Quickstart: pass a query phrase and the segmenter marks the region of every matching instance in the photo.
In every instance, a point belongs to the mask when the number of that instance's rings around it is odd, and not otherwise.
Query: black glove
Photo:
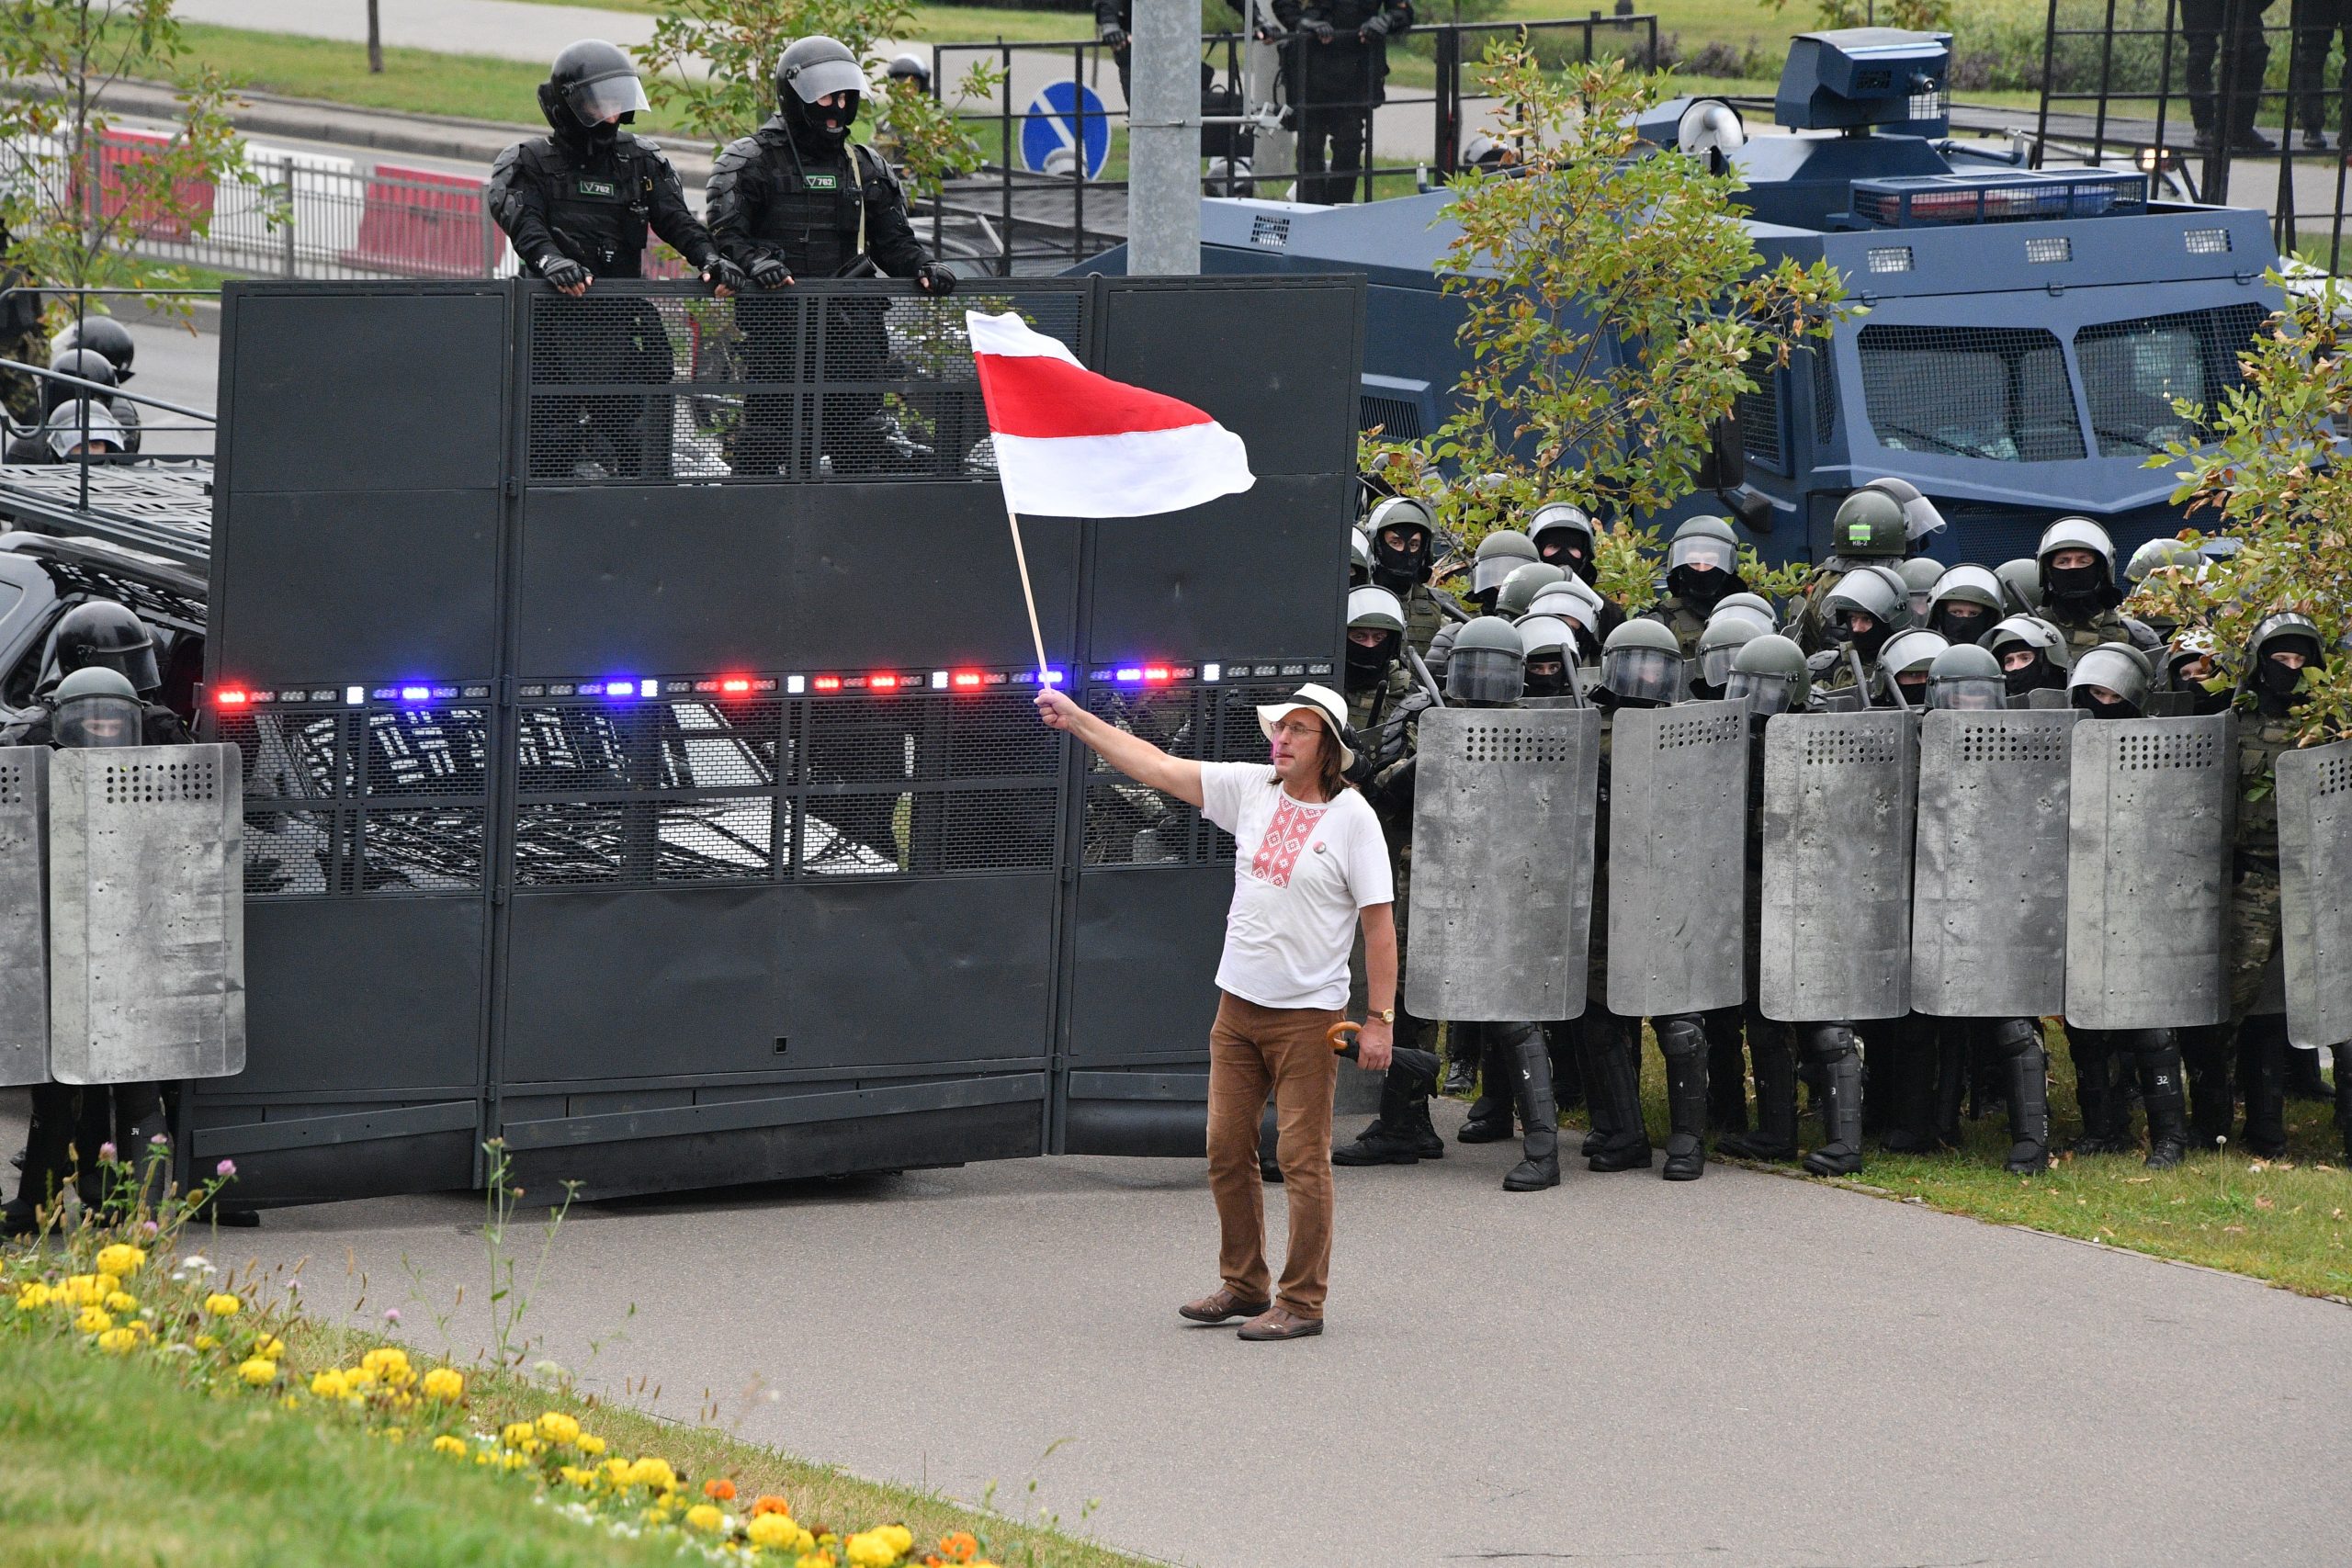
[[[1358,39],[1367,42],[1378,38],[1385,38],[1391,30],[1391,25],[1385,13],[1376,13],[1359,28]]]
[[[793,284],[793,275],[784,262],[773,256],[762,256],[755,260],[750,267],[751,279],[761,289],[774,289]]]
[[[539,263],[542,278],[559,289],[568,289],[586,285],[593,280],[591,273],[579,263],[559,254],[551,253]]]
[[[1360,745],[1354,751],[1353,761],[1342,773],[1343,778],[1361,791],[1369,785],[1377,770],[1374,758],[1366,748]]]
[[[935,263],[923,264],[915,276],[915,281],[922,291],[932,296],[944,297],[951,295],[956,291],[956,276],[943,265]]]
[[[702,278],[707,286],[741,292],[747,288],[749,281],[743,270],[729,258],[715,254],[707,261],[702,270]]]
[[[1326,44],[1333,42],[1335,38],[1335,29],[1329,21],[1316,21],[1306,24],[1306,28],[1318,42]]]
[[[1124,28],[1114,22],[1102,24],[1098,30],[1098,39],[1101,43],[1115,53],[1124,50],[1128,42],[1128,34]]]

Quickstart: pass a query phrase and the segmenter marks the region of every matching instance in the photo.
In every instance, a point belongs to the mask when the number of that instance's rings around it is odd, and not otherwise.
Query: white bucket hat
[[[1317,683],[1303,684],[1290,698],[1272,704],[1258,705],[1257,711],[1260,728],[1271,742],[1274,724],[1288,714],[1303,707],[1316,711],[1325,721],[1338,747],[1340,766],[1344,769],[1353,766],[1355,757],[1348,739],[1345,702],[1336,691]]]

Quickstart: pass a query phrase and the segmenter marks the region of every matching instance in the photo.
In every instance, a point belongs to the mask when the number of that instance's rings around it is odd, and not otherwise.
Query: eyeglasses
[[[1319,734],[1324,727],[1319,723],[1296,723],[1286,721],[1272,726],[1272,735],[1295,740]]]

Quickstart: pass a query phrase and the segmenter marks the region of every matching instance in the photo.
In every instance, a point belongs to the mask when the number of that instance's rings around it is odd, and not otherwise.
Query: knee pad
[[[2123,1035],[2121,1043],[2124,1049],[2136,1055],[2161,1055],[2173,1049],[2177,1043],[2177,1033],[2169,1029],[2147,1029],[2129,1032]]]
[[[1670,1059],[1681,1059],[1703,1055],[1709,1047],[1704,1026],[1699,1018],[1688,1014],[1653,1021],[1653,1026],[1662,1055]]]
[[[1991,1049],[1996,1056],[2005,1059],[2012,1059],[2025,1055],[2042,1043],[2041,1032],[2032,1019],[2010,1018],[1997,1021],[1993,1024],[1990,1033]]]
[[[1799,1026],[1808,1059],[1817,1064],[1825,1065],[1853,1057],[1858,1054],[1858,1041],[1851,1027],[1842,1022]]]
[[[1487,1025],[1489,1048],[1510,1060],[1515,1060],[1517,1053],[1530,1041],[1540,1036],[1539,1025],[1530,1022],[1505,1022]]]

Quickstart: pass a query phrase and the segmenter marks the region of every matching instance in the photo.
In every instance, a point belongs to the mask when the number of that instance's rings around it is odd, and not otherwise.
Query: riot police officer
[[[1880,694],[1890,704],[1918,711],[1925,706],[1933,661],[1951,646],[1940,634],[1922,628],[1912,628],[1888,639],[1881,650],[1876,671]]]
[[[1792,638],[1770,633],[1748,640],[1736,650],[1724,690],[1725,699],[1749,703],[1751,728],[1758,743],[1752,747],[1747,829],[1749,893],[1749,1002],[1743,1010],[1747,1054],[1756,1089],[1756,1131],[1735,1131],[1717,1138],[1717,1150],[1734,1157],[1785,1162],[1798,1157],[1796,1035],[1790,1025],[1765,1019],[1758,1006],[1755,970],[1759,952],[1763,784],[1762,731],[1772,716],[1804,711],[1813,705],[1809,664],[1802,649]],[[1716,1074],[1729,1067],[1736,1087],[1742,1077],[1736,1055],[1727,1062],[1711,1051],[1709,1066],[1711,1089]]]
[[[1357,182],[1370,166],[1373,113],[1385,99],[1388,39],[1407,32],[1415,18],[1410,0],[1273,0],[1274,18],[1292,38],[1284,44],[1285,77],[1295,95],[1300,201],[1332,205],[1353,200]]]
[[[906,197],[889,166],[875,151],[848,141],[869,85],[855,54],[836,39],[820,35],[796,40],[778,57],[773,79],[778,111],[752,134],[729,144],[716,161],[707,194],[712,235],[723,256],[747,275],[757,291],[737,306],[752,380],[791,381],[806,327],[791,302],[765,298],[803,277],[828,278],[880,273],[912,279],[922,292],[942,297],[954,293],[955,275],[927,258],[908,218]],[[826,298],[823,379],[852,383],[888,379],[888,300],[835,296]],[[872,472],[886,467],[894,449],[879,391],[841,391],[823,399],[818,412],[823,451],[836,471]],[[732,455],[736,468],[755,473],[789,469],[793,399],[763,392],[748,398]]]
[[[609,42],[585,39],[559,53],[537,96],[551,134],[511,146],[497,157],[484,192],[488,210],[509,238],[522,268],[569,296],[582,298],[596,277],[639,278],[649,229],[678,252],[716,288],[740,288],[743,278],[717,251],[706,228],[688,207],[678,175],[661,148],[624,129],[649,105],[629,57]],[[533,472],[561,477],[668,477],[674,412],[666,395],[570,399],[549,408],[565,434],[560,451],[533,453]],[[542,348],[543,379],[667,385],[674,377],[674,352],[663,321],[649,299],[632,296],[549,336]]]
[[[1525,532],[1537,549],[1537,558],[1572,573],[1589,584],[1595,581],[1597,571],[1597,532],[1587,512],[1570,502],[1555,502],[1542,506],[1531,516]]]
[[[1516,567],[1510,571],[1497,593],[1493,613],[1507,619],[1517,620],[1528,613],[1532,601],[1540,591],[1563,581],[1567,574],[1559,568],[1548,563],[1531,561]]]
[[[1608,602],[1580,579],[1572,576],[1540,589],[1528,607],[1530,615],[1555,617],[1566,623],[1572,633],[1573,646],[1569,651],[1569,660],[1580,669],[1597,667],[1603,641],[1611,626]],[[1615,624],[1623,623],[1621,615]]]
[[[136,1167],[152,1138],[167,1134],[160,1085],[150,1083],[73,1086],[51,1082],[33,1087],[31,1121],[17,1193],[0,1215],[6,1235],[24,1235],[39,1227],[38,1211],[57,1197],[69,1175],[74,1176],[85,1209],[100,1210],[119,1195],[107,1190],[99,1164],[99,1146],[111,1141],[124,1161]],[[107,662],[93,661],[68,671],[47,696],[43,715],[0,738],[0,744],[77,749],[187,743],[187,732],[168,711],[142,702],[131,680]],[[139,1169],[142,1181],[153,1173]]]
[[[1689,682],[1691,694],[1702,700],[1718,700],[1724,698],[1737,653],[1746,643],[1760,636],[1770,635],[1770,627],[1759,627],[1751,616],[1718,609],[1697,637],[1689,669]]]
[[[1869,694],[1865,677],[1892,637],[1907,625],[1909,607],[1907,589],[1897,571],[1889,566],[1861,565],[1843,576],[1821,597],[1820,613],[1833,642],[1825,663],[1818,664],[1820,691],[1858,690],[1866,702]]]
[[[1352,589],[1370,585],[1372,581],[1373,564],[1370,542],[1361,527],[1351,529],[1351,558],[1349,572],[1349,587]]]
[[[51,631],[43,669],[45,707],[38,716],[0,734],[0,745],[55,746],[56,696],[65,679],[83,670],[104,670],[123,676],[141,703],[140,737],[123,744],[172,745],[189,743],[191,739],[183,722],[169,708],[151,700],[162,686],[155,640],[144,620],[116,601],[92,598],[73,606]]]
[[[1406,611],[1407,642],[1415,653],[1426,658],[1439,629],[1460,616],[1449,617],[1430,583],[1434,565],[1435,520],[1427,504],[1416,497],[1392,496],[1377,501],[1364,518],[1363,528],[1371,542],[1373,582],[1396,595]]]
[[[2124,595],[2118,582],[2112,540],[2099,525],[2085,517],[2057,519],[2045,530],[2035,554],[2042,602],[2037,614],[2058,628],[2071,649],[2081,650],[2112,641],[2151,651],[2161,645],[2149,627],[2118,613]]]
[[[122,397],[107,395],[65,382],[44,380],[44,403],[85,398],[110,412],[122,433],[122,451],[134,455],[141,448],[141,425],[138,405]],[[114,361],[95,348],[66,348],[53,352],[49,361],[50,370],[102,387],[119,389],[122,377]]]
[[[1471,574],[1472,598],[1483,613],[1493,615],[1500,588],[1511,571],[1537,559],[1535,547],[1526,535],[1511,529],[1495,529],[1481,539],[1475,555]]]
[[[136,351],[135,341],[121,322],[107,315],[84,315],[71,321],[51,337],[49,346],[52,356],[75,349],[90,350],[107,359],[113,372],[113,386],[121,387],[133,378]]]
[[[1702,515],[1688,519],[1678,527],[1668,545],[1667,581],[1668,595],[1644,614],[1670,629],[1685,660],[1695,658],[1699,639],[1716,606],[1729,594],[1747,592],[1747,584],[1737,574],[1738,536],[1725,519]]]
[[[1901,502],[1883,490],[1866,486],[1849,494],[1839,505],[1831,525],[1831,553],[1815,567],[1802,589],[1799,606],[1790,619],[1790,635],[1809,654],[1818,653],[1841,639],[1826,609],[1826,598],[1842,579],[1860,566],[1874,564],[1894,567],[1907,553],[1909,535]]]
[[[2077,1155],[2122,1153],[2132,1147],[2129,1127],[2129,1101],[2112,1069],[2127,1068],[2135,1074],[2147,1117],[2149,1149],[2145,1163],[2154,1169],[2177,1166],[2188,1150],[2181,1055],[2177,1033],[2172,1029],[2084,1030],[2068,1021],[2066,1032],[2075,1065],[2084,1134],[2074,1146]],[[2085,712],[2085,722],[2143,716],[2153,682],[2148,657],[2125,641],[2098,644],[2074,660],[2067,685],[2070,705]]]
[[[2032,557],[2007,559],[1995,569],[1995,575],[2002,586],[2007,613],[2010,615],[2038,615],[2043,600],[2039,564]]]
[[[1952,566],[1940,573],[1929,593],[1925,625],[1954,644],[1975,644],[2001,620],[2005,611],[2005,595],[1999,580],[1986,568],[1971,564]]]
[[[1999,662],[2007,690],[2018,705],[2022,705],[2035,690],[2064,690],[2069,667],[2068,651],[2064,637],[2056,628],[2034,615],[2019,614],[2002,619],[1980,640]]]

